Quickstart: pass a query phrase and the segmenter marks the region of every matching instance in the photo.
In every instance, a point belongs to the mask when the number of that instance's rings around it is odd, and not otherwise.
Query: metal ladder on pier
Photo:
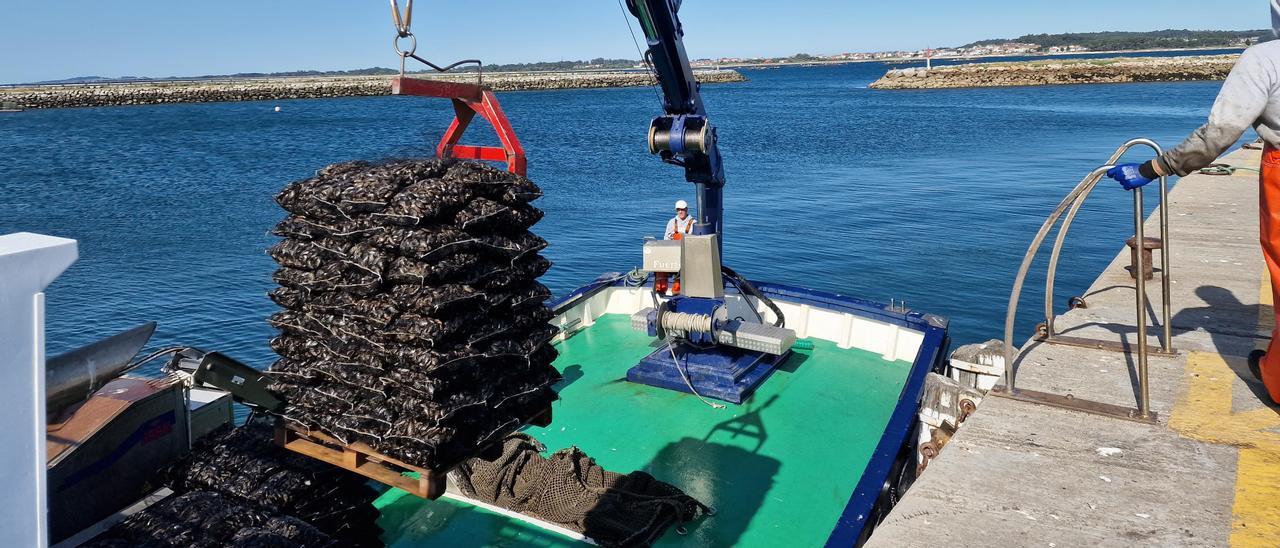
[[[1145,270],[1148,266],[1142,248],[1144,244],[1144,225],[1143,188],[1133,190],[1133,217],[1135,241],[1133,272],[1135,278],[1137,338],[1136,342],[1139,395],[1136,408],[1131,408],[1077,398],[1069,393],[1065,395],[1016,388],[1015,359],[1020,352],[1014,344],[1014,328],[1019,300],[1025,280],[1035,256],[1054,226],[1062,221],[1055,240],[1047,270],[1044,305],[1045,321],[1038,326],[1035,340],[1048,344],[1066,345],[1129,353],[1129,347],[1122,341],[1111,341],[1061,335],[1054,330],[1054,282],[1063,243],[1077,212],[1101,179],[1125,153],[1135,146],[1149,146],[1158,156],[1164,151],[1152,140],[1140,138],[1128,141],[1119,147],[1104,165],[1093,170],[1062,200],[1042,225],[1025,254],[1011,292],[1007,310],[1004,335],[1005,355],[1005,369],[1001,385],[992,390],[993,395],[1024,401],[1142,422],[1154,423],[1158,417],[1149,408],[1148,354],[1153,351],[1148,348],[1146,312],[1147,304]],[[1161,242],[1162,329],[1161,346],[1155,353],[1162,355],[1175,355],[1171,344],[1171,323],[1169,247],[1167,200],[1168,194],[1167,176],[1160,178],[1159,226]],[[1070,309],[1084,303],[1081,297],[1073,297],[1067,302]]]

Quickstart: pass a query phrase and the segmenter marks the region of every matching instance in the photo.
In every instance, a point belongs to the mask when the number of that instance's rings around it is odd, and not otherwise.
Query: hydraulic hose
[[[776,317],[774,324],[777,327],[785,327],[785,318],[780,308],[746,279],[741,276],[732,269],[722,265],[722,272],[736,283],[741,291],[755,298],[764,304],[773,311]]]

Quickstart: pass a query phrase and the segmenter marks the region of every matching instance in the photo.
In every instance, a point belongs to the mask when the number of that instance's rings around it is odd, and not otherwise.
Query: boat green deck
[[[654,339],[631,329],[629,316],[610,313],[557,345],[561,354],[555,363],[564,376],[550,427],[527,429],[552,451],[575,444],[606,468],[620,473],[641,469],[716,508],[717,514],[690,524],[687,537],[669,531],[659,545],[744,546],[812,546],[824,543],[849,499],[885,429],[911,367],[908,361],[888,361],[878,354],[858,349],[842,349],[824,339],[796,352],[745,404],[715,410],[689,394],[625,382],[625,371],[653,349]],[[464,503],[448,500],[426,501],[393,489],[375,503],[381,509],[385,542],[394,547],[433,545],[455,546],[570,545],[574,540]]]

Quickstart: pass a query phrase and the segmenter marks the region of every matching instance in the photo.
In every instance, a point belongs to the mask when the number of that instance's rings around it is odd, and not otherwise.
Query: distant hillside
[[[324,71],[305,70],[282,72],[249,72],[220,75],[152,77],[138,76],[107,77],[97,76],[82,76],[63,79],[34,82],[22,85],[74,84],[113,83],[143,81],[158,82],[172,80],[205,80],[237,78],[320,76],[374,76],[399,74],[399,70],[383,67],[373,67],[361,69]],[[640,65],[638,60],[597,58],[589,60],[571,60],[548,62],[514,63],[510,64],[485,64],[483,70],[494,72],[531,72],[536,71],[559,72],[582,70],[613,69],[628,69]],[[416,70],[410,64],[412,74],[437,74],[432,69]],[[451,72],[473,72],[477,68],[473,66],[461,66]]]
[[[1149,32],[1106,32],[1051,34],[1030,34],[1011,39],[988,39],[968,44],[962,48],[996,45],[1011,42],[1037,44],[1043,49],[1076,46],[1095,51],[1115,51],[1149,49],[1201,48],[1224,47],[1240,47],[1272,39],[1273,35],[1271,29],[1238,31],[1202,31],[1169,29]]]

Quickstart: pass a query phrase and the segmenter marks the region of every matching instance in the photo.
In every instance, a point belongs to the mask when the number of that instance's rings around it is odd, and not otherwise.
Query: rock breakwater
[[[31,109],[42,108],[83,107],[184,103],[348,97],[389,95],[391,91],[391,76],[343,76],[173,81],[72,85],[35,86],[0,88],[0,101]],[[560,72],[556,73],[485,73],[483,83],[496,91],[546,90],[644,86],[656,84],[652,75],[640,72]],[[723,83],[746,81],[741,73],[731,70],[709,70],[694,72],[701,83]],[[451,74],[447,75],[413,75],[417,77],[464,82],[475,82],[475,74]]]
[[[934,89],[1112,83],[1217,80],[1225,79],[1239,55],[1214,55],[1209,56],[1155,57],[1139,57],[1096,59],[1062,59],[996,63],[980,63],[934,67],[928,70],[923,67],[891,70],[868,87],[875,89]]]

